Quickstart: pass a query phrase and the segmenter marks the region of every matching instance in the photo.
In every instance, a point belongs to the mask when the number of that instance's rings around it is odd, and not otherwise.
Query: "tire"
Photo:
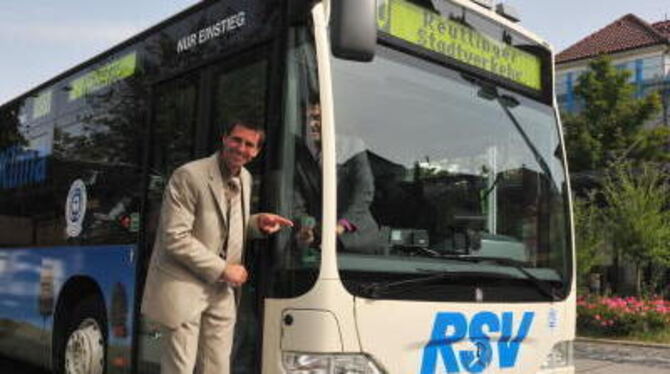
[[[100,299],[94,295],[89,295],[75,305],[70,315],[66,317],[66,322],[58,341],[55,371],[60,374],[104,374],[106,365],[106,322],[104,305]]]

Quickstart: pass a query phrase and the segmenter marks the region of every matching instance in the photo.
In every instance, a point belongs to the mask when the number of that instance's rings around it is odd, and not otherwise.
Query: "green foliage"
[[[616,252],[621,254],[637,266],[638,271],[637,290],[640,295],[642,284],[642,266],[653,264],[666,266],[670,265],[670,211],[666,209],[670,205],[669,174],[658,165],[650,163],[644,163],[634,168],[631,163],[621,163],[613,166],[603,182],[601,191],[605,206],[602,216],[607,218],[604,223],[611,245]]]
[[[584,198],[573,197],[574,218],[576,237],[577,272],[578,282],[582,285],[588,285],[588,276],[594,267],[603,262],[605,252],[604,245],[606,240],[603,230],[603,226],[604,218],[597,204],[594,194],[590,194]]]
[[[609,58],[601,57],[590,63],[589,70],[580,76],[574,93],[584,104],[583,110],[575,115],[563,113],[563,122],[569,163],[572,171],[598,170],[606,167],[609,162],[622,159],[665,161],[670,160],[670,153],[664,151],[662,145],[667,143],[670,129],[664,127],[651,129],[644,128],[644,124],[659,111],[661,104],[658,92],[639,99],[635,98],[635,87],[629,82],[630,72],[613,67]]]
[[[578,264],[578,274],[581,281],[599,261],[598,251],[605,247],[610,249],[615,258],[620,257],[636,265],[638,274],[636,284],[639,295],[645,285],[648,292],[658,292],[664,270],[670,263],[670,218],[669,213],[664,211],[670,204],[666,183],[669,175],[658,166],[670,160],[670,153],[666,149],[670,135],[670,128],[645,126],[658,112],[661,107],[660,97],[657,92],[636,99],[636,87],[629,82],[630,71],[615,68],[608,57],[604,56],[591,61],[586,72],[581,75],[575,88],[575,95],[584,107],[578,114],[563,114],[563,121],[568,160],[572,173],[590,171],[592,175],[604,175],[590,196],[581,200],[575,199],[575,221]],[[645,284],[642,269],[653,264],[655,269]],[[596,205],[595,196],[599,199]]]

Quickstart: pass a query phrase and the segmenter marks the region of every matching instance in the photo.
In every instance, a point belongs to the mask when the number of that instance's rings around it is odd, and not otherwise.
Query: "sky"
[[[513,6],[519,14],[523,26],[546,40],[553,45],[557,53],[579,41],[594,32],[606,26],[627,14],[631,13],[650,23],[653,23],[670,19],[670,1],[665,0],[518,0],[506,0],[505,3]]]
[[[195,4],[198,0],[1,0],[0,4],[0,104],[8,101],[64,71],[94,56],[185,8]],[[507,4],[512,5],[520,15],[522,25],[551,43],[558,52],[628,13],[632,13],[651,23],[667,19],[670,15],[670,0],[504,0]]]

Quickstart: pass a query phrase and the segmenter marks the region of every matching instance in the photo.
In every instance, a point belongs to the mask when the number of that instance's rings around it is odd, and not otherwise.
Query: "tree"
[[[670,212],[667,208],[670,201],[670,174],[657,164],[646,162],[634,168],[630,162],[613,165],[610,174],[606,176],[602,186],[602,196],[606,206],[603,212],[604,222],[613,250],[632,262],[636,268],[636,290],[638,295],[642,294],[643,278],[643,271],[645,267],[659,266],[666,267],[670,265]],[[648,281],[651,290],[657,289],[661,284],[652,284],[659,279],[652,276]]]
[[[670,131],[668,127],[651,127],[647,125],[658,112],[661,106],[659,94],[655,92],[641,98],[635,98],[636,87],[629,82],[630,72],[615,68],[608,57],[603,56],[591,61],[587,71],[580,76],[574,92],[583,108],[578,114],[562,113],[568,161],[572,172],[596,172],[589,175],[596,175],[595,184],[588,187],[576,179],[574,184],[581,195],[587,194],[587,199],[575,200],[575,214],[578,269],[582,277],[597,259],[596,247],[597,237],[593,230],[602,227],[602,247],[612,249],[615,264],[619,264],[620,255],[637,266],[636,289],[641,292],[643,267],[655,260],[655,267],[663,263],[663,247],[658,240],[665,237],[667,229],[660,223],[666,219],[658,189],[662,190],[668,176],[660,170],[651,170],[650,162],[662,163],[670,161],[670,152],[666,152]],[[651,179],[637,181],[635,177]],[[662,174],[652,175],[655,171]]]
[[[582,198],[576,196],[573,198],[574,216],[574,223],[576,235],[577,261],[577,273],[578,281],[583,285],[588,285],[588,277],[594,267],[602,263],[605,253],[605,249],[606,237],[604,233],[603,223],[605,220],[597,203],[595,193],[590,193],[586,197]]]
[[[577,114],[563,114],[567,152],[571,170],[575,172],[605,169],[612,160],[637,160],[670,161],[670,155],[664,148],[670,135],[670,129],[666,127],[647,128],[643,127],[659,110],[661,105],[659,94],[655,92],[642,98],[635,98],[635,86],[628,82],[630,75],[630,71],[615,69],[608,57],[602,56],[591,62],[587,71],[579,77],[578,84],[575,88],[575,95],[583,104],[583,110]]]

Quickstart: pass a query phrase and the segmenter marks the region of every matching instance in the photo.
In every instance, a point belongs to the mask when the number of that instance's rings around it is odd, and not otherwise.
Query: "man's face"
[[[222,137],[223,146],[222,155],[223,160],[231,171],[236,172],[243,166],[255,158],[258,154],[260,150],[261,132],[239,125],[235,125],[229,134]]]
[[[319,104],[315,104],[308,106],[306,115],[307,119],[307,127],[308,133],[315,142],[315,143],[320,145],[321,139],[321,109]]]

